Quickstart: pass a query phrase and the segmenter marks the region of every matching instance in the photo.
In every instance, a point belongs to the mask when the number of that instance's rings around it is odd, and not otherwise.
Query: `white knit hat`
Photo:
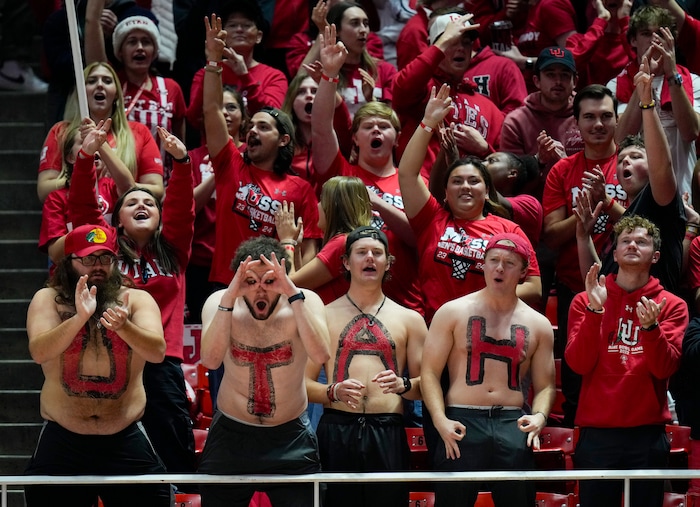
[[[132,30],[141,30],[149,34],[153,41],[155,48],[155,56],[157,56],[160,45],[160,36],[159,31],[156,25],[150,18],[143,16],[131,16],[118,23],[114,30],[112,38],[113,44],[113,49],[116,57],[121,61],[120,54],[121,47],[125,39]]]

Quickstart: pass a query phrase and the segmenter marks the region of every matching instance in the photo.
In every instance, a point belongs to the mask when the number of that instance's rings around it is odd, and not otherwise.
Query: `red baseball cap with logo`
[[[491,237],[488,241],[485,251],[485,255],[490,250],[496,248],[507,250],[515,253],[519,255],[523,258],[525,265],[529,264],[531,251],[531,247],[528,241],[520,235],[513,233],[498,233]]]
[[[78,227],[69,232],[65,239],[64,251],[66,256],[73,255],[80,257],[92,254],[97,251],[106,250],[117,256],[116,245],[116,236],[112,227],[105,227],[98,225],[91,225],[87,224]]]

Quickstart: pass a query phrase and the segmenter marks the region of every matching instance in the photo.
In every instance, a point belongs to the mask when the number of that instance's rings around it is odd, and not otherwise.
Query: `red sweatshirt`
[[[569,310],[568,327],[568,342],[564,353],[570,367],[583,378],[575,424],[582,427],[615,428],[665,424],[671,420],[667,402],[668,378],[679,369],[683,337],[689,318],[685,302],[663,288],[656,278],[651,277],[645,286],[629,293],[616,284],[617,275],[606,275],[607,298],[602,315],[587,310],[588,298],[585,291],[576,295]],[[635,308],[643,295],[659,303],[666,297],[666,304],[658,317],[659,327],[650,331],[641,330]]]

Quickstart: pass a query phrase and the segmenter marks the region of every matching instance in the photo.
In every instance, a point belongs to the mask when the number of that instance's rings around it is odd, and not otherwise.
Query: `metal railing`
[[[198,475],[162,474],[122,476],[0,476],[1,492],[1,507],[7,507],[8,486],[43,485],[105,484],[110,485],[156,483],[198,484],[225,483],[231,484],[280,483],[314,483],[314,507],[320,507],[320,483],[355,482],[430,482],[461,481],[564,480],[624,480],[624,507],[630,507],[630,481],[638,479],[691,479],[700,478],[700,470],[666,469],[663,470],[577,470],[529,471],[447,472],[399,472],[355,473],[322,473],[302,475]]]

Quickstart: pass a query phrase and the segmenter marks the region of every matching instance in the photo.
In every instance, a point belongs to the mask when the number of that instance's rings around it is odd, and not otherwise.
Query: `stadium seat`
[[[576,496],[572,494],[562,494],[547,492],[536,492],[536,507],[577,507],[577,503]]]
[[[570,428],[556,427],[545,427],[540,434],[540,449],[534,451],[534,456],[536,469],[541,470],[574,470],[572,457],[575,451],[576,439],[576,431]],[[576,481],[537,481],[537,487],[538,491],[559,493],[566,494],[575,492]]]
[[[434,507],[434,501],[435,501],[433,492],[409,492],[409,507]]]
[[[666,424],[666,432],[671,448],[669,455],[669,468],[674,469],[685,469],[689,468],[689,459],[691,446],[690,441],[690,427],[670,424]],[[671,491],[677,493],[686,493],[688,489],[689,481],[682,479],[671,479],[670,482]]]
[[[473,507],[494,507],[494,503],[490,492],[479,492],[477,499]]]
[[[424,435],[423,428],[418,428],[409,427],[405,428],[410,452],[410,470],[428,470],[430,469],[428,461],[428,451]]]
[[[201,507],[201,500],[200,495],[196,494],[187,494],[179,493],[175,495],[175,507]]]
[[[686,507],[688,504],[687,498],[685,494],[677,493],[666,492],[664,494],[663,507]]]

